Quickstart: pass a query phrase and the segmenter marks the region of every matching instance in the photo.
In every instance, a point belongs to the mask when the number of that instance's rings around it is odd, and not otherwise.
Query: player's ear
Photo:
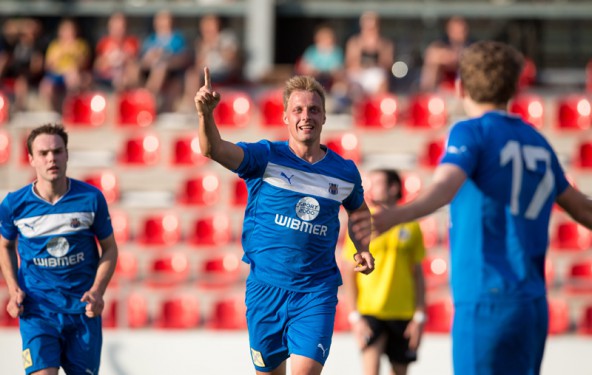
[[[283,120],[284,124],[288,125],[288,117],[286,112],[283,112]]]

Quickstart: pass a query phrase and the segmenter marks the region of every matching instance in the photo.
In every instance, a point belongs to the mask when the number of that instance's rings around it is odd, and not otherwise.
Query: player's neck
[[[488,112],[495,111],[507,111],[507,104],[483,103],[479,103],[474,101],[468,97],[465,97],[464,103],[464,107],[466,114],[470,117],[480,117],[484,114]]]
[[[38,179],[34,184],[34,189],[37,195],[43,199],[50,203],[54,203],[64,196],[68,190],[69,186],[69,178],[64,178],[54,181],[47,181],[42,179]]]
[[[316,142],[312,144],[289,142],[289,147],[292,152],[297,156],[302,159],[312,164],[317,162],[324,158],[326,151],[322,149],[320,143]]]

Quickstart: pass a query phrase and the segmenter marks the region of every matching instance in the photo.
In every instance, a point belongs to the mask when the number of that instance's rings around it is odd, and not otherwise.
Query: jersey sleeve
[[[0,234],[5,238],[10,241],[12,241],[16,239],[18,235],[18,229],[14,225],[12,217],[12,211],[9,200],[10,194],[1,202],[0,207]]]
[[[240,178],[245,179],[262,175],[268,163],[269,157],[269,144],[263,141],[255,143],[240,142],[236,144],[244,150],[244,156],[243,160],[239,166],[234,172],[237,173]]]
[[[343,201],[343,207],[349,211],[353,211],[357,209],[361,206],[364,201],[364,190],[362,184],[361,176],[357,168],[354,163],[350,161],[354,179],[354,187],[352,191],[348,197]]]
[[[97,202],[97,206],[94,221],[92,227],[95,234],[100,241],[108,237],[113,233],[113,229],[111,219],[109,214],[108,207],[107,203],[102,193],[97,192],[96,196]]]
[[[446,144],[446,148],[445,153],[441,160],[440,164],[450,163],[456,165],[465,171],[467,176],[471,176],[477,165],[479,153],[479,147],[478,136],[475,127],[470,125],[468,122],[460,122],[451,128]]]

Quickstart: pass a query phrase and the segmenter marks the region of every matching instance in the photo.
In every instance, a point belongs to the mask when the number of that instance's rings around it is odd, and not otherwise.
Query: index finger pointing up
[[[204,67],[204,85],[208,88],[206,89],[210,90],[212,89],[211,82],[210,78],[209,69],[208,67]]]

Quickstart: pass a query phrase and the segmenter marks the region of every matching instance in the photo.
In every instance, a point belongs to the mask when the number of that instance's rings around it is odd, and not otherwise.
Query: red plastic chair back
[[[62,109],[62,120],[65,126],[87,126],[94,127],[102,125],[105,123],[107,116],[107,101],[106,97],[103,93],[95,92],[86,92],[88,93],[72,94],[67,96],[64,101]]]
[[[518,115],[526,122],[538,129],[542,129],[544,125],[544,104],[543,100],[540,96],[533,94],[519,94],[510,102],[509,112]]]
[[[398,101],[395,95],[389,94],[380,94],[382,95],[370,96],[353,105],[353,116],[355,125],[366,128],[385,129],[393,128],[397,123],[399,114],[398,113]]]
[[[136,89],[121,93],[118,98],[117,108],[118,108],[117,124],[120,126],[129,126],[146,127],[150,125],[155,121],[157,114],[157,106],[155,97],[151,92],[145,89]]]
[[[435,93],[423,93],[412,96],[410,99],[407,112],[408,120],[407,122],[409,127],[420,129],[438,129],[447,126],[448,114],[446,103],[443,97]]]
[[[573,94],[562,97],[558,100],[557,107],[557,125],[559,129],[566,130],[584,130],[589,129],[592,123],[592,118],[591,114],[592,110],[590,100],[585,95],[579,94]]]

